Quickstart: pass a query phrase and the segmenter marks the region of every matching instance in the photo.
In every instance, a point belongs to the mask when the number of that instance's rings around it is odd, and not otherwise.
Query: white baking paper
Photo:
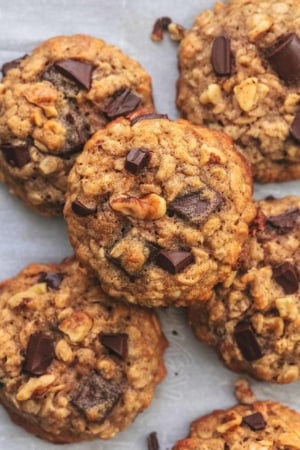
[[[155,100],[158,112],[168,114],[171,119],[178,116],[175,106],[175,84],[177,76],[177,63],[176,59],[177,45],[166,36],[162,43],[151,42],[150,35],[153,23],[158,17],[169,16],[175,21],[187,27],[191,26],[194,17],[202,10],[212,6],[212,0],[106,0],[0,0],[0,64],[29,52],[42,41],[51,36],[62,34],[85,33],[99,37],[118,46],[129,55],[139,60],[148,72],[152,75]],[[166,353],[167,377],[157,388],[153,401],[149,408],[137,417],[133,425],[110,441],[97,441],[77,444],[55,445],[41,441],[10,422],[4,410],[0,406],[0,450],[44,450],[68,448],[76,450],[147,450],[146,437],[152,430],[157,432],[161,450],[171,449],[176,440],[187,435],[189,422],[215,408],[225,408],[234,404],[233,385],[237,375],[225,369],[212,350],[196,341],[185,322],[184,311],[171,308],[160,312],[163,327],[170,344]],[[61,218],[50,219],[41,217],[27,209],[16,199],[9,194],[4,186],[0,186],[0,278],[4,279],[13,275],[30,262],[57,262],[72,252],[67,236],[65,224]],[[252,385],[257,397],[263,399],[272,398],[300,410],[299,383],[279,386],[253,380]],[[295,182],[258,186],[254,190],[257,199],[269,194],[280,196],[290,193],[300,194],[300,181]]]

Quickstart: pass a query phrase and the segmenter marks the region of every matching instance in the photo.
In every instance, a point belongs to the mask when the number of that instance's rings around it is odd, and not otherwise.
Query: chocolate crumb
[[[163,40],[163,32],[168,30],[168,26],[171,24],[172,20],[168,17],[165,16],[165,17],[158,18],[155,22],[152,29],[151,38],[154,41],[158,42]]]
[[[159,444],[156,432],[152,432],[148,435],[147,440],[147,442],[148,450],[159,450]]]

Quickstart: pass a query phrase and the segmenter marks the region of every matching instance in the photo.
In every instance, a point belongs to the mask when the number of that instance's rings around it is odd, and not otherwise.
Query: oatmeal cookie
[[[67,196],[64,212],[71,242],[80,260],[92,268],[98,274],[102,287],[109,295],[147,306],[187,305],[193,301],[209,299],[213,285],[228,277],[240,253],[242,244],[248,235],[248,223],[252,220],[255,210],[252,200],[252,181],[248,165],[236,151],[227,135],[190,124],[183,120],[171,121],[161,115],[154,114],[136,115],[130,118],[118,119],[96,133],[86,145],[84,150],[77,160],[69,176]]]
[[[245,244],[239,263],[239,268],[235,274],[215,289],[214,295],[207,303],[191,307],[189,313],[189,319],[198,338],[214,347],[229,369],[240,372],[246,372],[259,379],[280,383],[289,383],[300,379],[300,293],[299,289],[300,273],[300,198],[292,196],[281,199],[269,199],[258,202],[258,214],[251,228],[252,234]]]
[[[189,436],[186,438],[177,442],[172,450],[273,450],[286,449],[295,450],[300,449],[300,436],[298,431],[300,426],[300,417],[299,413],[279,403],[271,401],[258,401],[250,405],[238,405],[226,410],[217,410],[207,415],[196,420],[191,424]]]
[[[213,9],[202,12],[196,19],[193,26],[181,43],[179,51],[179,68],[180,74],[178,82],[177,105],[185,117],[194,123],[207,125],[215,129],[220,129],[229,134],[236,144],[251,162],[255,179],[260,182],[283,181],[300,178],[300,7],[299,0],[229,0],[225,3],[217,2]]]
[[[85,35],[55,37],[45,41],[28,56],[3,64],[2,71],[4,76],[0,85],[0,171],[9,189],[29,206],[46,215],[62,214],[65,196],[67,175],[87,139],[98,129],[114,118],[128,113],[140,107],[153,107],[150,77],[139,63],[122,53],[119,49],[101,40]]]
[[[40,437],[56,443],[72,442],[99,438],[108,439],[128,426],[138,414],[148,406],[153,396],[156,385],[166,375],[162,358],[166,343],[155,314],[142,308],[109,301],[101,289],[97,280],[89,274],[73,257],[58,264],[32,264],[13,278],[0,283],[0,318],[1,322],[0,345],[0,401],[16,423]]]

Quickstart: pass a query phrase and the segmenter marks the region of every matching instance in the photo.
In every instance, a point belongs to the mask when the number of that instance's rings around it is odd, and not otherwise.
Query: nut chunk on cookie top
[[[245,450],[300,449],[300,439],[298,431],[300,426],[300,415],[295,411],[279,403],[268,401],[257,401],[250,405],[238,405],[226,410],[217,410],[203,417],[196,420],[191,424],[189,436],[177,442],[172,450]]]
[[[66,205],[64,210],[71,242],[80,260],[91,267],[98,275],[103,289],[113,297],[120,297],[130,302],[150,306],[186,305],[194,301],[207,300],[214,285],[229,276],[240,254],[241,246],[248,234],[248,225],[255,213],[252,197],[252,181],[248,166],[232,145],[231,139],[222,133],[191,125],[185,121],[171,121],[164,115],[146,114],[136,115],[132,118],[118,119],[96,133],[88,143],[70,173]]]
[[[251,226],[251,234],[244,245],[237,272],[217,287],[211,299],[204,304],[192,306],[189,312],[190,321],[198,338],[215,347],[220,356],[228,367],[236,371],[246,372],[259,379],[280,383],[289,383],[300,379],[300,335],[299,331],[300,317],[300,197],[289,196],[281,199],[268,198],[257,202],[258,214]]]
[[[67,175],[76,157],[81,151],[85,143],[95,130],[103,127],[108,121],[131,112],[140,107],[153,108],[151,88],[151,79],[139,63],[125,55],[116,47],[107,44],[103,41],[86,35],[74,35],[54,37],[44,42],[29,55],[7,63],[2,66],[3,79],[0,85],[0,168],[1,174],[11,191],[27,204],[41,213],[49,215],[61,214],[63,209]]]
[[[179,72],[177,104],[185,117],[194,123],[203,124],[224,131],[230,135],[252,164],[254,178],[259,182],[284,181],[300,178],[300,2],[296,0],[230,0],[216,3],[213,9],[202,12],[196,19],[192,27],[180,44],[179,55]]]
[[[0,347],[0,401],[16,423],[38,436],[56,443],[72,442],[100,438],[107,439],[112,437],[131,423],[139,412],[148,406],[154,394],[155,387],[166,374],[162,358],[167,343],[161,331],[157,315],[139,307],[109,300],[100,288],[98,280],[88,274],[76,259],[70,258],[57,265],[33,264],[27,267],[14,278],[5,281],[0,284],[0,316],[1,324]]]

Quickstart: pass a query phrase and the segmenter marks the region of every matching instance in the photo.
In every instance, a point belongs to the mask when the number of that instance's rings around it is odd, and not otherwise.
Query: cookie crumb
[[[170,38],[174,41],[181,41],[185,36],[185,29],[183,26],[173,22],[169,24],[168,28],[168,32],[170,36]]]
[[[240,378],[236,380],[235,385],[235,395],[237,399],[238,400],[243,404],[249,404],[249,405],[255,402],[256,400],[255,396],[251,388],[250,387],[248,380],[243,378]]]

